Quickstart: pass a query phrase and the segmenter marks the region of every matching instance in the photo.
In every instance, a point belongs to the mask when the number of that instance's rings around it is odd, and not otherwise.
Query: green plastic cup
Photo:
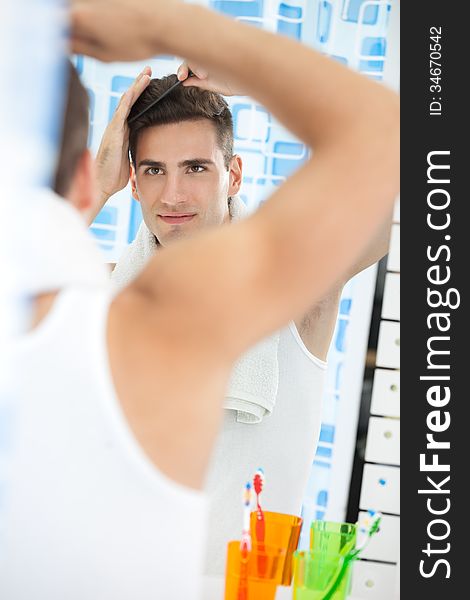
[[[293,600],[322,600],[326,592],[333,583],[341,568],[344,560],[343,556],[336,554],[331,555],[322,553],[316,553],[309,551],[296,551],[293,556]],[[331,600],[346,600],[349,591],[351,574],[349,568],[332,596]]]
[[[343,556],[356,547],[357,525],[352,523],[339,522],[319,520],[315,520],[311,523],[310,534],[310,550],[315,553],[321,553],[327,555],[333,555],[337,554]]]

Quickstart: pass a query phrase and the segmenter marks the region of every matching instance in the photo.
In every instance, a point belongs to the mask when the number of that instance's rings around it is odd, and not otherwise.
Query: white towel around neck
[[[278,366],[278,349],[280,333],[276,333],[263,340],[243,355],[234,365],[223,405],[225,409],[237,411],[237,421],[241,423],[253,424],[258,423],[265,417],[271,414],[274,409],[277,395],[279,377]],[[160,247],[154,235],[142,220],[135,239],[124,251],[111,275],[112,281],[116,291],[120,290],[132,281],[144,267],[148,260]],[[239,196],[233,196],[229,206],[230,218],[232,222],[237,222],[248,215],[248,210]]]

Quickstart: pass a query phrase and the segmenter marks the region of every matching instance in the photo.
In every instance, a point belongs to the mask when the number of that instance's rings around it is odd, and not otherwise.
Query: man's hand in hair
[[[183,82],[182,86],[189,87],[195,87],[213,92],[216,92],[225,96],[236,96],[246,95],[242,91],[234,89],[234,87],[227,82],[220,79],[216,79],[205,69],[191,62],[183,62],[178,68],[177,73],[178,79]],[[189,69],[193,73],[193,77],[189,77]]]
[[[114,114],[103,135],[96,158],[96,166],[98,186],[100,197],[99,211],[109,198],[127,185],[130,173],[129,150],[129,129],[127,123],[127,118],[131,109],[135,102],[148,85],[151,78],[151,68],[147,66],[138,76],[133,83],[122,96]]]

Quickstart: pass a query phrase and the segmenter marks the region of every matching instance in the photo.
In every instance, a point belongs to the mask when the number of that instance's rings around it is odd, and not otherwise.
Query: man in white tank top
[[[41,194],[22,225],[34,244],[32,280],[26,288],[33,305],[30,327],[13,347],[14,360],[22,370],[17,393],[18,416],[4,546],[0,561],[0,596],[10,599],[186,599],[198,597],[204,544],[205,510],[202,489],[221,419],[221,403],[233,363],[247,348],[303,313],[348,274],[391,208],[398,189],[398,100],[393,93],[299,45],[230,20],[197,6],[164,0],[111,0],[99,3],[77,2],[72,12],[73,51],[106,60],[142,59],[162,52],[188,57],[257,98],[303,141],[315,149],[315,158],[289,179],[255,215],[229,227],[221,227],[175,243],[153,257],[132,284],[112,298],[100,260],[79,217],[89,219],[94,210],[92,167],[83,132],[72,142],[72,174],[63,192],[69,202]],[[303,96],[284,93],[286,89],[303,89]],[[220,184],[227,191],[231,182],[227,173]],[[349,225],[359,212],[362,216],[354,228]],[[201,144],[197,158],[208,158]],[[365,101],[370,108],[366,115],[361,109]]]
[[[100,201],[96,209],[101,208],[108,199],[127,185],[130,177],[133,197],[141,204],[144,221],[134,242],[119,260],[111,275],[118,290],[133,280],[156,251],[172,244],[175,240],[189,238],[197,231],[239,220],[239,215],[231,209],[231,203],[237,202],[242,180],[242,159],[233,153],[233,128],[230,110],[221,95],[245,95],[222,82],[215,81],[197,66],[192,69],[195,76],[188,79],[188,64],[182,63],[177,74],[186,84],[175,89],[161,102],[154,101],[175,84],[176,76],[150,80],[151,70],[147,67],[123,96],[104,134],[96,159]],[[299,514],[321,427],[321,405],[326,367],[326,358],[337,317],[338,304],[345,278],[321,299],[313,304],[306,313],[280,332],[276,357],[271,360],[278,373],[267,373],[279,377],[275,404],[271,414],[254,423],[240,422],[234,409],[224,409],[223,422],[209,470],[205,488],[211,500],[206,573],[222,574],[224,566],[226,541],[237,538],[242,518],[240,491],[259,466],[263,467],[269,482],[263,492],[264,507],[270,510]],[[348,272],[349,278],[380,259],[387,251],[390,225],[389,221],[384,224],[365,254]],[[221,185],[225,173],[229,178],[228,190]],[[265,353],[265,346],[257,346],[252,352]],[[258,375],[243,371],[248,378]],[[142,240],[142,227],[146,237]]]

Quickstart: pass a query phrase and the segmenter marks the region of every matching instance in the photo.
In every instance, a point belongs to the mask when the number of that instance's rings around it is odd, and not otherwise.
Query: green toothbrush
[[[351,562],[357,559],[360,554],[368,544],[372,536],[379,531],[380,522],[382,517],[380,513],[376,513],[370,510],[371,516],[375,515],[375,519],[369,529],[367,530],[362,543],[351,550],[344,556],[343,562],[334,579],[330,584],[323,597],[322,600],[331,600],[334,594],[338,588]]]

